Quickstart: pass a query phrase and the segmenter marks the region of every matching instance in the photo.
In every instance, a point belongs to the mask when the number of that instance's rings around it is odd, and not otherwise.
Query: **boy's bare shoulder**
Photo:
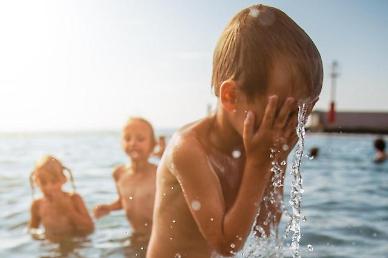
[[[117,166],[113,169],[112,175],[115,181],[118,181],[123,173],[125,172],[126,166],[122,164]]]
[[[206,151],[207,132],[208,132],[210,124],[209,118],[206,118],[188,125],[187,125],[176,132],[177,133],[173,136],[170,156],[170,160],[177,168],[190,166],[191,162],[197,162],[199,157],[201,157]]]

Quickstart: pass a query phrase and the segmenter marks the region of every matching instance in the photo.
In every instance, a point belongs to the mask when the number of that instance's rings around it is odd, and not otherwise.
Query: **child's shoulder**
[[[35,211],[38,210],[42,202],[43,198],[36,198],[38,199],[34,199],[31,205],[31,209]]]
[[[197,143],[207,141],[208,132],[211,127],[212,121],[213,121],[211,117],[207,117],[205,118],[186,125],[179,129],[176,133],[173,138],[180,143]]]
[[[126,171],[127,167],[127,166],[123,164],[119,164],[121,165],[116,166],[113,171],[112,174],[113,177],[115,181],[118,181],[123,173]]]
[[[82,200],[82,198],[80,194],[76,192],[64,192],[65,195],[73,200]]]
[[[210,118],[206,118],[185,126],[178,130],[174,135],[171,140],[171,149],[169,154],[171,162],[178,166],[181,164],[186,167],[190,162],[190,160],[197,161],[199,157],[203,158],[203,154],[207,152],[208,132],[211,127],[211,122]]]

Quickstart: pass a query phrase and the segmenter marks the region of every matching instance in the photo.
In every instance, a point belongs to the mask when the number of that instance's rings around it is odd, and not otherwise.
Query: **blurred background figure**
[[[386,143],[382,137],[378,137],[380,138],[375,139],[374,143],[374,147],[376,152],[374,160],[375,163],[380,163],[384,162],[387,158],[387,154],[385,152]]]
[[[318,156],[319,152],[319,148],[317,147],[312,147],[310,150],[309,154],[309,158],[312,159],[314,159]]]
[[[159,158],[161,158],[165,150],[166,146],[166,139],[164,135],[160,135],[158,140],[158,144],[154,153],[155,156]]]

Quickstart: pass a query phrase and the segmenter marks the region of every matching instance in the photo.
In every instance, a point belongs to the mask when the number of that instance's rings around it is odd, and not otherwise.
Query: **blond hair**
[[[283,12],[273,7],[261,5],[255,5],[244,9],[235,15],[224,30],[215,48],[213,60],[212,87],[216,96],[219,94],[219,88],[223,81],[230,79],[237,81],[242,90],[247,96],[252,97],[258,94],[264,94],[267,89],[270,72],[276,58],[283,58],[292,72],[294,76],[299,76],[308,87],[309,94],[316,96],[320,93],[322,85],[323,75],[322,61],[319,52],[311,39],[302,28],[297,25],[292,19]]]
[[[62,165],[62,163],[56,158],[50,155],[46,155],[37,161],[34,169],[31,173],[29,179],[30,179],[30,183],[32,194],[33,199],[34,197],[35,187],[35,183],[38,178],[44,175],[41,175],[43,174],[38,172],[42,171],[45,171],[46,173],[50,173],[51,176],[55,178],[59,178],[60,176],[64,176],[65,178],[69,178],[72,185],[73,191],[75,193],[76,189],[73,175],[70,169],[69,169]],[[64,173],[67,172],[67,175]]]

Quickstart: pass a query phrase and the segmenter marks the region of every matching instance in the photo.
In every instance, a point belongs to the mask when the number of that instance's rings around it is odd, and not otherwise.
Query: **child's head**
[[[289,17],[281,11],[275,8],[262,5],[254,5],[239,12],[230,22],[223,32],[214,51],[213,63],[212,86],[215,94],[223,102],[224,95],[237,95],[233,99],[238,102],[241,95],[250,103],[258,102],[263,111],[269,95],[278,95],[280,106],[288,96],[293,97],[298,101],[311,101],[318,97],[322,86],[323,73],[321,57],[315,45],[308,35]]]
[[[374,146],[377,151],[384,152],[386,147],[385,141],[381,138],[379,138],[374,141]]]
[[[143,118],[137,117],[131,117],[123,128],[122,139],[123,148],[126,153],[131,159],[132,161],[147,160],[153,151],[156,141],[154,132],[153,127],[150,122],[149,122]]]
[[[36,164],[35,168],[30,177],[30,181],[32,189],[34,189],[34,185],[37,185],[45,196],[49,196],[54,191],[61,191],[62,185],[67,182],[67,178],[64,172],[66,169],[70,176],[74,188],[73,178],[70,171],[63,166],[59,160],[52,156],[48,155],[41,158]]]
[[[161,135],[163,136],[159,136],[159,141],[158,142],[161,147],[165,147],[166,145],[166,140],[165,136]]]

